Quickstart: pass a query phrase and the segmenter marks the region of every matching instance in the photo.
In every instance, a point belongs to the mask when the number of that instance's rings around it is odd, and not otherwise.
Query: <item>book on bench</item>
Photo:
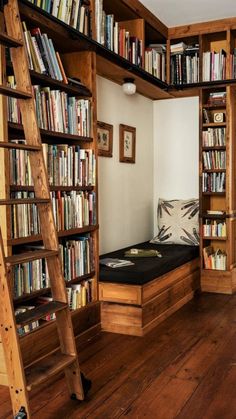
[[[113,268],[122,267],[127,266],[134,265],[134,263],[128,260],[125,260],[113,258],[105,258],[100,260],[100,264],[103,265]]]

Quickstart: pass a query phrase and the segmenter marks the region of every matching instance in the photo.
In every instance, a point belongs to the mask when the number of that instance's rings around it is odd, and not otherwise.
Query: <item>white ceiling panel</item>
[[[236,0],[141,0],[141,2],[168,27],[177,26],[193,23],[202,22],[236,16]]]

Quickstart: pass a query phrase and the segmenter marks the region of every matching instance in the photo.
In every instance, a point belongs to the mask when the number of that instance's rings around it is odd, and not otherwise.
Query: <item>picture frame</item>
[[[113,125],[104,122],[98,121],[97,124],[97,136],[98,154],[99,156],[108,157],[112,157],[113,155]]]
[[[136,143],[136,129],[135,127],[127,126],[129,125],[120,124],[119,128],[119,132],[120,158],[120,162],[129,163],[135,163]]]

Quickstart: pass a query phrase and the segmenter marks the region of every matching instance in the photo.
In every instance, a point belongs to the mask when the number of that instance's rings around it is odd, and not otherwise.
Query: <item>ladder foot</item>
[[[92,381],[84,376],[84,375],[81,371],[81,378],[84,394],[85,398],[87,394],[91,388],[92,384]],[[71,395],[71,400],[78,400],[76,395],[77,394],[73,393]]]

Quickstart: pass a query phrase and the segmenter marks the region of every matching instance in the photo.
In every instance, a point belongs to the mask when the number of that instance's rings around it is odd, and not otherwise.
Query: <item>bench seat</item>
[[[200,285],[199,256],[199,250],[197,247],[178,245],[157,245],[146,242],[134,245],[102,256],[101,258],[107,257],[125,259],[124,255],[124,251],[134,247],[145,249],[156,249],[162,254],[162,258],[128,258],[135,263],[135,265],[119,268],[109,268],[105,266],[100,266],[99,296],[102,303],[101,321],[103,330],[111,332],[128,334],[138,336],[142,336],[190,300]]]

